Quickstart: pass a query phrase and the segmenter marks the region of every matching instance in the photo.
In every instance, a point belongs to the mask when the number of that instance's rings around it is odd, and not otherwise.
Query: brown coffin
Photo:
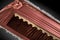
[[[33,7],[27,3],[26,3],[27,2],[21,1],[22,4],[24,5],[21,8],[18,9],[15,9],[14,5],[14,6],[5,10],[0,12],[0,25],[9,30],[10,31],[18,36],[19,36],[25,40],[30,40],[30,39],[32,40],[31,38],[34,38],[34,36],[33,37],[25,35],[28,34],[29,35],[30,34],[30,30],[31,30],[31,35],[34,34],[32,33],[33,29],[32,26],[31,27],[26,27],[30,29],[24,29],[25,27],[22,27],[21,31],[23,31],[22,33],[21,32],[18,32],[18,30],[16,30],[17,27],[14,28],[14,27],[13,28],[8,25],[11,19],[11,20],[15,13],[17,13],[19,15],[30,21],[30,22],[34,23],[36,25],[41,28],[44,29],[46,31],[54,35],[54,36],[56,36],[56,37],[60,38],[60,24],[58,23],[55,20],[52,19],[43,13],[43,12],[40,11],[41,11]],[[42,33],[43,35],[41,37],[44,37],[45,35],[44,33]],[[25,30],[29,30],[24,34]],[[47,40],[52,37],[47,37],[48,38]],[[23,24],[24,24],[24,22],[22,24],[24,26]],[[18,28],[21,28],[21,27],[18,27]],[[38,38],[35,39],[37,40]],[[42,40],[41,38],[40,39]],[[27,24],[29,26],[28,24]],[[20,26],[22,26],[20,25]],[[17,22],[18,22],[18,21]],[[26,26],[26,25],[25,25]],[[31,29],[30,28],[31,28]],[[23,29],[23,30],[22,30]],[[35,29],[34,29],[35,30]],[[24,31],[23,31],[24,30]],[[37,32],[37,31],[36,32]],[[38,33],[39,34],[39,33]],[[44,35],[44,36],[43,35]],[[39,37],[39,36],[38,36]]]

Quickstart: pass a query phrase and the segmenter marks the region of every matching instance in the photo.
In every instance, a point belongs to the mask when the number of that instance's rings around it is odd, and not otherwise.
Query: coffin
[[[20,37],[24,40],[59,40],[60,36],[60,23],[59,23],[50,17],[45,14],[45,13],[40,10],[39,10],[30,4],[23,0],[22,0],[18,2],[21,2],[21,4],[19,4],[20,9],[19,7],[17,10],[15,6],[10,7],[8,6],[7,6],[0,11],[0,25],[4,28],[8,30],[16,35]],[[16,3],[14,2],[16,1],[12,2],[12,3]],[[9,3],[9,5],[10,5],[10,4]],[[21,5],[23,6],[20,6]]]

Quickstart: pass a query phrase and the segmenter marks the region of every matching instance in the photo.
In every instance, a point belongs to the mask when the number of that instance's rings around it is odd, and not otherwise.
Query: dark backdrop
[[[0,0],[0,10],[10,3],[14,1],[15,0]]]

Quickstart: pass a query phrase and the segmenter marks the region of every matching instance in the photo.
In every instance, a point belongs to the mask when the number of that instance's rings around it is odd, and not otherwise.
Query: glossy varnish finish
[[[33,23],[37,25],[47,31],[56,36],[60,38],[60,24],[58,23],[54,20],[49,17],[42,12],[34,8],[30,5],[26,5],[28,4],[25,5],[21,8],[17,10],[13,10],[16,12],[20,15],[28,20]],[[23,13],[23,14],[22,15],[22,13]]]
[[[53,40],[52,36],[47,36],[47,34],[46,33],[42,33],[42,30],[37,30],[37,28],[34,27],[32,27],[32,24],[28,24],[26,21],[25,22],[23,22],[23,19],[19,19],[19,17],[12,16],[16,13],[19,15],[25,18],[39,27],[52,34],[55,35],[56,37],[60,38],[60,24],[58,23],[56,21],[48,17],[48,16],[43,13],[44,13],[28,4],[28,3],[26,3],[27,2],[21,1],[22,4],[23,4],[21,7],[20,6],[18,7],[19,9],[16,9],[17,7],[16,6],[12,6],[10,7],[8,6],[6,7],[7,9],[4,9],[3,11],[0,11],[0,25],[5,27],[7,29],[17,35],[20,36],[25,39],[24,40],[29,40],[30,39],[30,40],[40,40],[41,39],[41,40],[45,40],[46,39],[46,40]],[[42,39],[43,37],[44,39]],[[23,36],[23,35],[25,35]],[[26,37],[28,37],[26,38]],[[20,5],[20,4],[19,4]],[[19,7],[20,7],[20,8]],[[46,38],[45,38],[46,37]]]

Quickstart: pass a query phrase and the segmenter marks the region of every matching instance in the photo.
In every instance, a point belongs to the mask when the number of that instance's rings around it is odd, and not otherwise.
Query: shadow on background
[[[18,40],[18,39],[7,32],[6,31],[5,29],[0,28],[0,40]]]

